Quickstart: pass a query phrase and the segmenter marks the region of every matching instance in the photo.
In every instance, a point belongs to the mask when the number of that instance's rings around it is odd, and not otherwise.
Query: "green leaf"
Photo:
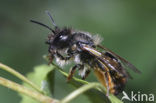
[[[53,64],[57,69],[57,71],[55,76],[56,80],[55,85],[55,95],[57,98],[58,96],[60,100],[61,99],[69,94],[70,93],[74,91],[79,88],[85,84],[88,84],[88,82],[77,78],[76,77],[72,77],[74,78],[69,82],[67,84],[66,79],[66,78],[68,75],[67,73],[62,70],[62,69],[57,66],[58,65]],[[85,100],[85,103],[122,103],[122,101],[121,101],[115,96],[111,94],[110,93],[109,99],[105,96],[106,90],[104,94],[104,92],[100,92],[99,89],[91,89],[86,92],[85,92],[70,102],[71,103],[78,103],[82,102],[83,103]],[[63,94],[67,94],[66,95],[62,96]],[[68,91],[68,93],[65,92]],[[66,91],[63,90],[65,89]],[[63,85],[63,89],[62,87]],[[59,97],[61,96],[61,98]],[[60,94],[61,92],[61,95]]]
[[[73,79],[69,82],[66,81],[66,77],[61,74],[63,73],[58,72],[58,71],[57,69],[55,80],[55,84],[54,95],[55,97],[53,98],[56,98],[61,99],[65,97],[70,93],[74,91],[84,85],[84,84],[81,83],[74,80]],[[82,94],[70,102],[71,103],[82,103],[80,102],[85,103],[83,102],[88,103],[110,103],[108,98],[105,96],[106,95],[94,89],[90,89],[92,90],[89,90],[86,92]]]
[[[40,65],[35,67],[33,72],[27,74],[27,78],[40,87],[43,91],[45,95],[52,96],[52,94],[51,94],[53,89],[52,88],[52,87],[49,88],[49,85],[53,86],[52,85],[53,82],[54,84],[53,80],[55,79],[53,78],[54,70],[53,72],[54,68],[52,65],[48,65],[42,64],[44,65]],[[22,97],[21,103],[38,103],[38,102],[34,100],[29,97],[22,94],[19,95]],[[23,85],[30,88],[34,90],[31,86],[25,83],[23,83]],[[49,80],[51,81],[49,83]],[[48,84],[50,83],[51,83],[52,84]],[[49,79],[47,78],[51,78]]]
[[[88,82],[81,80],[75,77],[69,82],[66,81],[66,76],[68,76],[68,74],[67,73],[62,71],[59,67],[55,65],[56,66],[48,65],[41,65],[36,67],[35,67],[33,72],[28,74],[27,76],[32,82],[36,84],[40,87],[41,87],[44,92],[44,94],[60,100],[68,95],[72,92],[76,90],[85,84],[88,84]],[[121,101],[114,96],[112,95],[111,94],[109,100],[105,95],[105,93],[101,92],[96,89],[91,89],[83,93],[74,99],[75,100],[70,101],[70,103],[81,103],[79,102],[86,103],[121,103]],[[26,96],[22,95],[21,94],[22,98],[21,103],[38,103],[38,102]],[[31,87],[24,83],[23,85],[28,86],[29,88]],[[56,71],[54,71],[54,68],[56,68]],[[55,76],[54,74],[55,72]]]

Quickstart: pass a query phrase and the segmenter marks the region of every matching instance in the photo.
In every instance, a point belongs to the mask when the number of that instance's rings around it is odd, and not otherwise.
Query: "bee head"
[[[54,32],[48,36],[48,41],[47,39],[46,44],[49,44],[51,49],[63,49],[69,46],[70,39],[71,35],[71,29],[69,28],[63,28],[62,30],[58,28],[55,28]]]
[[[71,39],[68,39],[72,36],[70,36],[71,32],[71,29],[70,28],[66,28],[60,29],[55,23],[52,16],[51,15],[47,10],[46,12],[50,18],[54,27],[54,29],[53,29],[46,25],[40,22],[33,20],[29,20],[33,23],[35,23],[45,27],[51,31],[52,32],[48,37],[48,41],[47,39],[46,44],[47,44],[51,47],[49,47],[51,51],[52,50],[54,51],[58,49],[63,49],[69,46],[69,40]]]

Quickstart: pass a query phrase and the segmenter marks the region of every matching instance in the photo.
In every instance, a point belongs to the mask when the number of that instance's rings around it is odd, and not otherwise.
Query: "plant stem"
[[[90,89],[95,88],[99,88],[103,91],[106,92],[106,90],[103,85],[102,85],[99,83],[90,83],[85,85],[84,85],[78,89],[71,93],[60,101],[59,103],[68,103],[75,98],[81,94],[85,92]],[[109,96],[111,103],[123,103],[121,101],[111,94]]]
[[[43,103],[54,103],[58,102],[58,101],[47,96],[45,96],[35,91],[33,91],[23,86],[11,81],[6,79],[2,77],[0,77],[0,85],[2,85],[6,87],[16,91],[24,94],[30,97],[32,97],[32,98],[37,100]]]
[[[64,75],[66,77],[68,77],[68,73],[64,72],[60,67],[53,63],[51,64],[53,65],[57,68],[55,69],[58,69],[60,73]],[[75,77],[73,77],[71,78],[78,82],[84,84],[88,84],[90,83],[86,81]],[[105,93],[107,92],[102,92],[104,91],[99,88],[96,88],[97,90],[101,92]]]
[[[41,89],[29,80],[24,76],[18,72],[16,71],[12,68],[1,63],[0,64],[0,69],[2,69],[8,72],[22,80],[29,85],[39,92],[42,93],[43,93]]]
[[[71,93],[60,101],[60,103],[68,103],[69,102],[81,94],[88,90],[92,88],[95,88],[99,86],[99,83],[91,83],[84,85],[78,89]]]
[[[57,68],[55,69],[58,69],[61,74],[62,74],[66,77],[68,77],[68,73],[64,72],[60,67],[53,63],[51,64]],[[88,82],[81,79],[75,78],[77,77],[73,77],[71,78],[78,82],[84,84],[88,84]]]
[[[97,83],[92,85],[94,89],[94,88],[103,93],[106,94],[106,90],[105,87],[99,83]],[[122,103],[122,101],[121,101],[117,97],[111,94],[110,93],[108,98],[109,98],[109,100],[111,101],[111,103]],[[73,77],[74,80],[80,83],[82,83],[82,84],[88,84],[88,85],[93,84],[86,81],[77,78],[79,78]],[[65,76],[68,77],[68,74],[62,70],[59,66],[57,66],[56,64],[52,63],[52,65],[54,65],[59,70],[59,72]],[[61,102],[61,103],[64,103],[64,102]],[[93,86],[93,85],[95,85]],[[95,86],[95,87],[94,86]],[[65,103],[66,103],[66,102]]]

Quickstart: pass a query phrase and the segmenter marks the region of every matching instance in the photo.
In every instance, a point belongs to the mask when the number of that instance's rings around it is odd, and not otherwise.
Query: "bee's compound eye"
[[[55,38],[52,43],[52,45],[59,49],[61,49],[65,48],[69,46],[69,40],[67,35],[59,35],[56,37]]]
[[[62,40],[66,40],[68,37],[69,36],[61,35],[59,38]]]

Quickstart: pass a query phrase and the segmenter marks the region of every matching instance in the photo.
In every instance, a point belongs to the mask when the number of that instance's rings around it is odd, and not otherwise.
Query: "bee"
[[[69,63],[69,61],[74,61],[75,65],[71,68],[69,72],[69,76],[67,78],[68,81],[72,78],[76,70],[78,70],[81,77],[84,79],[88,76],[91,71],[94,71],[95,74],[100,83],[107,89],[107,97],[109,94],[109,92],[115,95],[117,95],[123,91],[126,83],[128,79],[132,79],[132,78],[125,68],[129,68],[132,70],[137,73],[141,72],[133,65],[129,62],[105,47],[100,45],[101,40],[98,36],[94,36],[87,32],[77,31],[70,28],[64,27],[66,28],[59,28],[55,23],[53,19],[53,18],[49,12],[47,12],[47,13],[51,20],[54,27],[54,29],[53,29],[46,25],[42,23],[37,21],[31,20],[31,22],[41,25],[49,29],[52,33],[48,36],[48,40],[46,42],[49,46],[49,60],[51,64],[54,58],[55,59],[58,65],[62,66]]]

